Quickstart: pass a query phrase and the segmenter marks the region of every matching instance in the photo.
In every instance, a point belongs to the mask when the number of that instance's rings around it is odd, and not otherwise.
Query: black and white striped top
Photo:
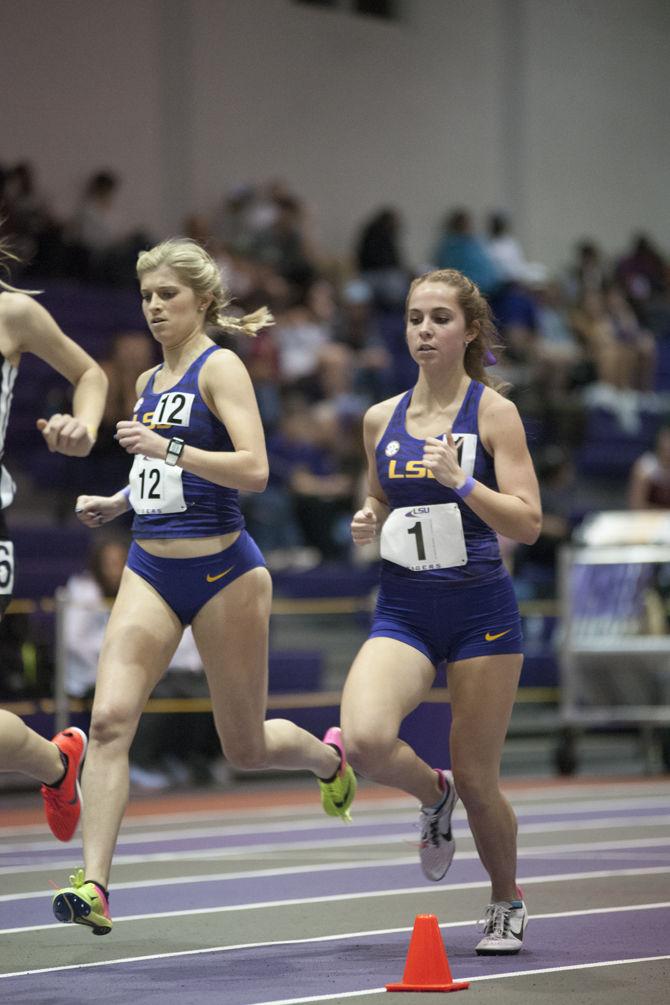
[[[2,362],[0,381],[0,462],[4,457],[5,443],[14,387],[18,373],[18,367],[10,364],[8,360],[0,355]],[[13,500],[16,492],[16,485],[3,463],[0,467],[0,510],[7,508]]]

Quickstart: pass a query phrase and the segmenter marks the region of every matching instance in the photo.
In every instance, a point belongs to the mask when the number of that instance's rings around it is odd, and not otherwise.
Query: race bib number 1
[[[184,497],[182,481],[183,470],[177,466],[167,466],[163,460],[136,455],[129,476],[131,506],[136,513],[141,515],[160,514],[170,514],[184,512],[187,508]]]
[[[468,563],[460,510],[456,502],[424,506],[418,506],[406,509],[400,508],[393,510],[383,525],[380,542],[381,557],[413,571],[425,571],[460,566]]]

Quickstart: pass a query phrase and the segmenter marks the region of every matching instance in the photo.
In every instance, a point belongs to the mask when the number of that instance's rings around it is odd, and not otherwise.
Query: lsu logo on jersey
[[[192,407],[195,395],[191,393],[169,391],[160,395],[157,405],[153,411],[147,411],[140,415],[140,410],[144,400],[140,398],[135,407],[134,418],[153,429],[160,428],[170,428],[174,426],[185,427],[189,425]]]
[[[459,465],[467,476],[473,476],[478,438],[476,433],[460,433],[452,434],[455,443]],[[405,462],[393,459],[388,462],[388,479],[413,478],[435,478],[434,474],[424,466],[421,460],[409,460]]]
[[[407,478],[430,478],[434,479],[435,475],[430,470],[426,469],[422,462],[418,460],[410,460],[405,463],[390,460],[388,467],[388,476],[390,479]]]

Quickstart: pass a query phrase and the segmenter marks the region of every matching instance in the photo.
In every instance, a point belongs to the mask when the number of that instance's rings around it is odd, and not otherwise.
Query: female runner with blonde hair
[[[133,458],[129,487],[110,497],[81,496],[76,504],[79,517],[89,527],[98,527],[132,507],[134,538],[103,642],[91,720],[89,751],[83,777],[85,804],[83,827],[85,865],[52,900],[57,920],[87,925],[99,936],[112,930],[107,891],[112,858],[128,795],[128,751],[146,701],[169,664],[185,626],[190,623],[209,684],[215,721],[226,759],[238,768],[308,769],[320,780],[324,810],[347,820],[356,782],[339,743],[339,731],[329,731],[323,742],[286,719],[265,720],[268,683],[268,632],[272,590],[270,576],[258,547],[244,528],[238,492],[261,492],[267,483],[268,467],[263,430],[251,380],[238,355],[214,342],[210,332],[220,330],[251,335],[273,321],[266,308],[240,318],[225,313],[226,296],[216,264],[202,247],[191,240],[169,240],[138,256],[137,268],[145,320],[163,353],[163,363],[138,377],[134,418],[117,423],[117,441]]]

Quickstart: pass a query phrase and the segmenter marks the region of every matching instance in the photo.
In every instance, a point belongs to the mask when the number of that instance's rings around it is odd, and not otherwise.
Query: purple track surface
[[[149,817],[134,821],[119,843],[112,906],[115,929],[101,940],[80,927],[55,924],[49,906],[48,878],[63,880],[63,862],[77,863],[80,847],[51,846],[47,835],[0,835],[0,1000],[22,1005],[101,1000],[106,1005],[131,1002],[194,1005],[203,1001],[240,1005],[373,993],[402,977],[415,910],[438,913],[454,979],[461,980],[670,956],[670,798],[670,783],[647,783],[626,802],[616,790],[575,791],[575,799],[534,789],[514,799],[520,823],[519,881],[525,882],[532,915],[522,953],[510,958],[479,958],[473,951],[479,936],[473,920],[486,899],[485,874],[475,854],[461,808],[456,818],[457,855],[446,880],[437,887],[424,880],[416,860],[412,810],[381,802],[362,804],[351,828],[323,822],[314,809],[297,810],[289,821],[274,818],[264,831],[259,816],[242,823],[228,814],[202,821],[175,818],[161,828]],[[161,882],[142,883],[143,857]],[[587,900],[595,878],[599,884],[597,910]],[[396,921],[404,903],[413,905],[403,921]],[[309,918],[319,918],[320,930],[311,929]],[[328,921],[337,914],[339,921],[328,931]],[[341,924],[350,912],[351,927]]]
[[[201,1003],[204,997],[217,1000],[217,988],[225,1005],[250,1005],[292,995],[296,998],[379,988],[401,978],[408,942],[408,935],[396,933],[307,944],[297,949],[289,944],[181,958],[127,963],[84,971],[66,971],[30,976],[31,1005],[52,1005],[75,995],[78,1000],[92,1000],[104,986],[104,1005],[121,1005],[135,1000],[137,988],[151,986],[151,995],[141,1001],[177,1000],[187,1005]],[[471,926],[448,930],[445,941],[454,980],[463,980],[477,976],[563,965],[568,958],[572,965],[654,956],[667,941],[670,928],[670,908],[631,912],[609,916],[597,915],[576,921],[572,918],[538,919],[532,923],[533,948],[509,959],[473,957]],[[21,991],[28,979],[11,977],[1,985],[7,1001],[22,1002]]]
[[[151,914],[175,911],[175,904],[183,911],[297,899],[306,894],[295,874],[287,875],[220,879],[196,882],[189,880],[151,887]],[[348,869],[344,866],[336,871],[318,871],[318,866],[309,876],[308,896],[312,898],[420,887],[426,883],[417,862],[405,865],[380,866],[371,864],[365,869]],[[624,853],[626,869],[666,865],[670,874],[670,843],[664,846],[646,847],[640,852],[630,849],[621,849],[615,860],[601,852],[580,852],[578,856],[560,855],[550,861],[540,855],[519,855],[519,878],[523,884],[523,878],[585,872],[620,867]],[[0,929],[49,924],[52,920],[47,898],[0,904]],[[143,888],[115,889],[113,917],[117,920],[127,916],[142,915],[148,911],[146,893]],[[477,859],[455,861],[445,880],[449,885],[482,881],[487,876]]]

